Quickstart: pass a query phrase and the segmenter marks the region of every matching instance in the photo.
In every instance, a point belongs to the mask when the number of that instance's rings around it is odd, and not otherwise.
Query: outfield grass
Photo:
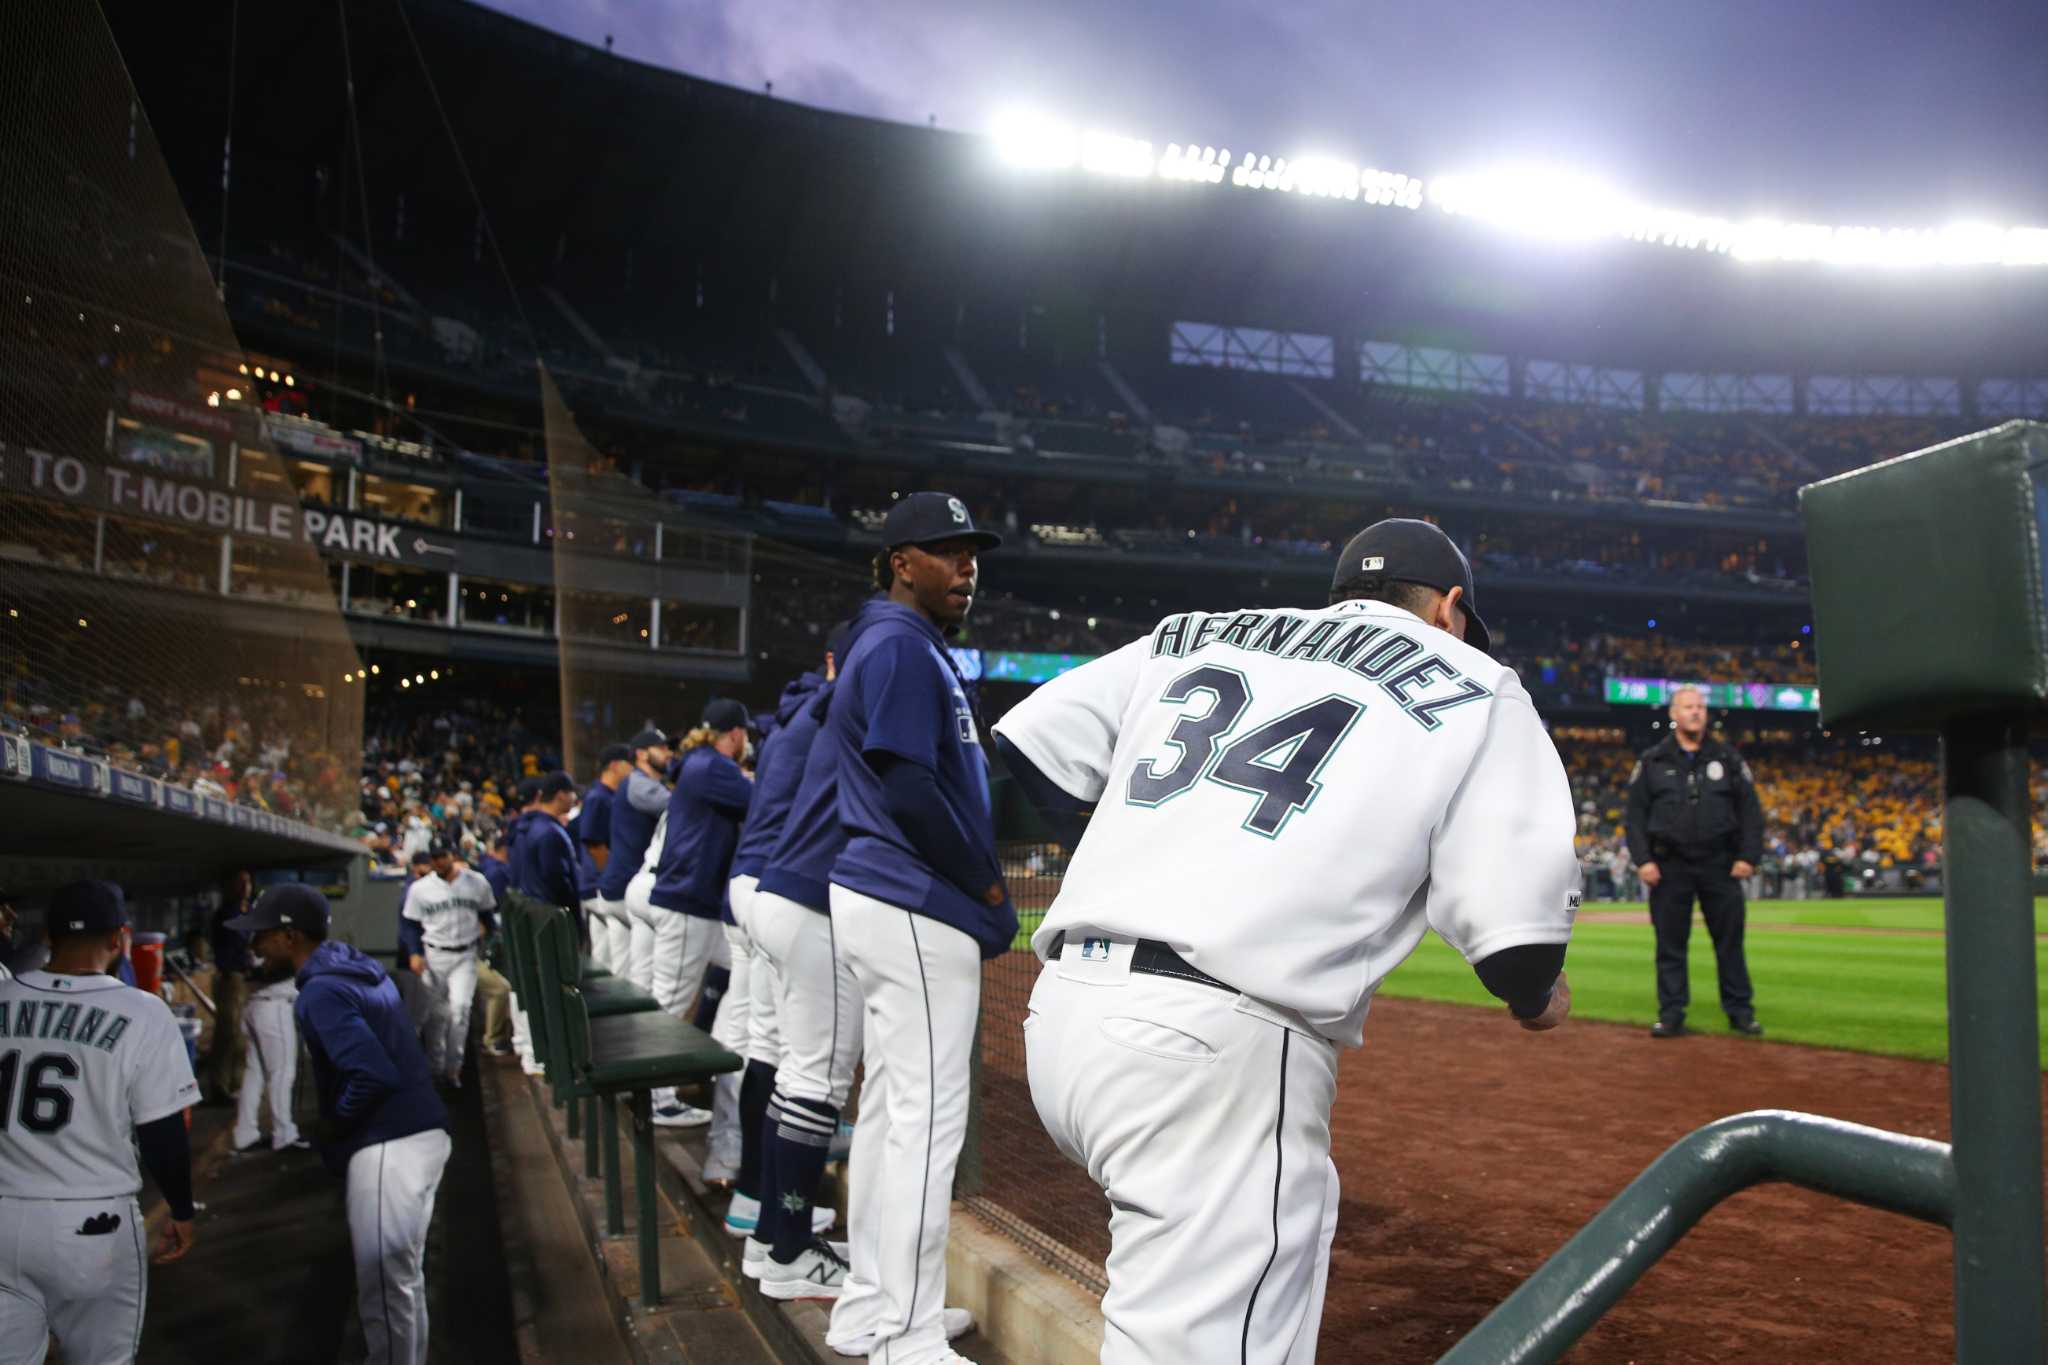
[[[1865,928],[1941,930],[1943,908],[1938,900],[1855,900],[1851,901],[1759,901],[1749,907],[1747,953],[1759,1015],[1773,1040],[1945,1061],[1947,1050],[1945,942],[1938,936],[1854,932]],[[1575,1017],[1647,1026],[1656,1017],[1652,934],[1647,924],[1583,923],[1576,928],[1567,962]],[[1459,955],[1431,934],[1411,958],[1394,971],[1382,988],[1384,995],[1499,1008]],[[1712,949],[1703,924],[1696,920],[1690,953],[1693,1001],[1688,1021],[1708,1032],[1726,1028],[1716,993]],[[1024,912],[1016,946],[1025,946],[1043,912]],[[2048,900],[2036,900],[2036,932],[2048,932]],[[2036,941],[2037,970],[2048,980],[2048,946]],[[2048,1007],[2039,1022],[2048,1039]],[[1625,909],[1597,903],[1589,909]]]
[[[1945,941],[1936,936],[1857,933],[1857,927],[1939,929],[1942,912],[1938,901],[1800,902],[1773,901],[1751,906],[1746,950],[1759,1013],[1771,1039],[1942,1061],[1947,1054]],[[1585,923],[1576,928],[1567,961],[1575,1017],[1647,1026],[1656,1016],[1652,935],[1648,924]],[[1498,1007],[1460,957],[1432,935],[1387,979],[1384,995]],[[1703,924],[1696,921],[1689,951],[1693,1000],[1688,1022],[1709,1031],[1726,1028],[1716,994],[1712,949]],[[2048,946],[2036,941],[2037,970],[2048,976]],[[1823,925],[1823,929],[1772,929],[1772,925]],[[2048,1037],[2048,1011],[2042,1011],[2042,1033]],[[2042,923],[2043,906],[2036,902],[2036,923]]]

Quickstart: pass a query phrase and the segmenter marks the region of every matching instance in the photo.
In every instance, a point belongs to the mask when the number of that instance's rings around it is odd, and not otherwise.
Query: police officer
[[[1672,735],[1642,754],[1628,784],[1626,833],[1629,851],[1649,892],[1655,937],[1659,1016],[1650,1033],[1659,1039],[1682,1036],[1689,993],[1687,950],[1695,894],[1715,948],[1721,1003],[1735,1031],[1760,1036],[1743,948],[1745,905],[1741,881],[1752,875],[1762,850],[1763,815],[1750,770],[1733,748],[1708,734],[1705,698],[1697,687],[1678,688],[1669,707]]]

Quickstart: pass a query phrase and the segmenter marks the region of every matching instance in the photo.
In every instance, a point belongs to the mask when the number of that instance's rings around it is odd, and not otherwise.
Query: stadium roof
[[[680,299],[703,273],[786,302],[891,291],[915,313],[1052,304],[1105,316],[1113,330],[1193,318],[1646,368],[2029,375],[2048,370],[2047,273],[1981,269],[1870,274],[1805,265],[1751,265],[1611,241],[1535,245],[1475,223],[1292,195],[1208,194],[1181,182],[1019,176],[996,162],[982,139],[812,109],[619,58],[462,0],[414,0],[353,10],[345,49],[333,9],[295,4],[240,8],[240,30],[229,34],[231,7],[193,16],[128,2],[108,13],[204,241],[218,228],[220,136],[226,125],[230,38],[236,55],[233,225],[259,195],[360,238],[366,216],[377,255],[400,231],[468,263],[478,230],[471,179],[521,285],[571,275]],[[354,156],[343,63],[352,61],[369,211],[348,198]],[[332,177],[326,203],[312,185],[319,170]]]

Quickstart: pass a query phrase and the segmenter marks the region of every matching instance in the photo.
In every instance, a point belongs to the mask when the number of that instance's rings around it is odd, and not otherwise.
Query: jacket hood
[[[814,671],[808,671],[785,685],[777,705],[775,716],[777,728],[787,725],[801,709],[827,683],[822,674]]]
[[[372,985],[384,979],[386,974],[378,961],[351,945],[337,941],[327,941],[318,946],[298,975],[297,979],[301,987],[317,976],[337,976]]]

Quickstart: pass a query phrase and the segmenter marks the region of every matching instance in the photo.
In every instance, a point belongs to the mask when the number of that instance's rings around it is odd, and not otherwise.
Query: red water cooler
[[[132,936],[130,958],[137,988],[152,995],[159,995],[163,979],[166,934],[159,932],[134,932]]]

